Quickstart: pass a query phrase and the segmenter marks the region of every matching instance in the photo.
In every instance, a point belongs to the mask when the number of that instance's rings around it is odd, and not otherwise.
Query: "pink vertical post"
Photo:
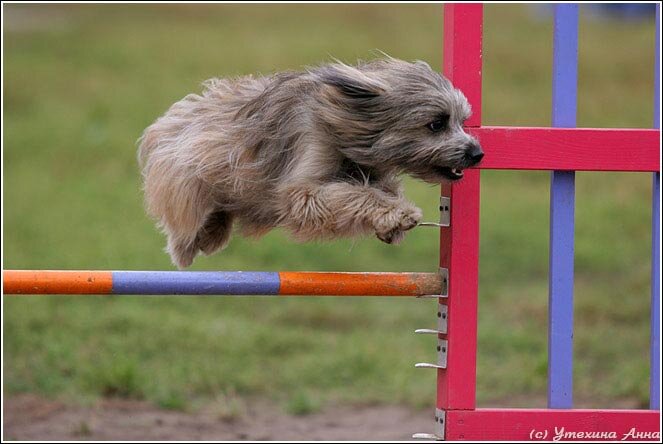
[[[440,267],[449,269],[448,298],[439,301],[448,306],[447,334],[439,336],[448,341],[447,369],[438,369],[437,382],[437,408],[442,410],[475,409],[476,376],[477,324],[480,175],[479,170],[474,169],[465,171],[465,177],[460,183],[442,185],[442,195],[450,198],[450,226],[441,228],[440,241]],[[474,114],[466,122],[466,126],[478,127],[481,123],[481,88],[483,8],[481,4],[446,4],[444,8],[444,75],[468,98]]]

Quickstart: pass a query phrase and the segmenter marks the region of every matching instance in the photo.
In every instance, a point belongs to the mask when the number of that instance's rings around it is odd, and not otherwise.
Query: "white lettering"
[[[554,441],[567,440],[577,440],[604,439],[617,440],[617,433],[613,431],[568,431],[563,427],[559,428],[555,426],[555,435],[553,438]]]
[[[660,440],[660,431],[638,431],[637,432],[635,428],[631,428],[622,438],[622,440],[630,439],[635,440]]]

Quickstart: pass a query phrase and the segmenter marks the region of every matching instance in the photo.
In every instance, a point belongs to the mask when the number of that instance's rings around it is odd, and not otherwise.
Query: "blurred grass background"
[[[200,89],[200,82],[210,77],[296,69],[336,57],[348,62],[372,57],[375,48],[407,60],[419,59],[441,66],[442,16],[440,5],[4,5],[4,215],[3,246],[4,268],[107,269],[171,269],[162,237],[144,214],[134,145],[142,130],[176,100]],[[165,408],[188,409],[209,401],[235,406],[247,397],[269,397],[296,415],[310,412],[330,402],[400,403],[429,408],[434,404],[435,373],[413,369],[414,362],[435,359],[433,342],[413,334],[413,329],[434,326],[434,301],[369,298],[287,299],[252,298],[25,297],[4,299],[4,395],[29,391],[85,403],[104,395],[145,399]],[[651,177],[647,174],[578,173],[576,210],[575,397],[584,407],[646,406],[648,402],[648,359]],[[478,383],[479,406],[545,406],[547,351],[548,173],[485,171],[482,176]],[[485,10],[483,124],[550,126],[552,21],[526,5],[486,5]],[[654,20],[621,22],[594,20],[582,11],[580,34],[579,126],[651,127],[652,112]],[[415,229],[399,247],[387,246],[373,239],[297,245],[277,231],[256,242],[235,237],[226,252],[196,261],[194,270],[273,270],[436,271],[438,251],[436,231]],[[435,220],[439,188],[407,180],[407,195],[423,208],[427,220]]]

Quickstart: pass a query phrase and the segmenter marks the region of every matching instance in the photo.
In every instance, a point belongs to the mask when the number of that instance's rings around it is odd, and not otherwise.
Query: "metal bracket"
[[[448,306],[445,304],[438,304],[438,310],[437,314],[438,318],[437,324],[438,330],[441,334],[446,334],[448,327]]]
[[[412,435],[413,440],[414,439],[433,440],[440,440],[442,439],[433,434],[425,433],[416,433]]]
[[[431,222],[421,222],[416,226],[419,227],[443,227],[444,225],[439,224],[441,223]]]
[[[433,434],[425,433],[417,433],[412,435],[413,439],[440,440],[445,440],[445,431],[446,411],[439,409],[435,409],[435,417],[434,432]]]
[[[445,440],[445,431],[446,411],[436,408],[435,415],[434,434],[438,436],[440,440]]]
[[[444,304],[438,304],[437,321],[437,330],[429,329],[419,329],[415,330],[415,333],[420,334],[446,334],[448,326],[448,306]]]
[[[439,272],[441,276],[442,282],[442,288],[441,297],[448,297],[449,275],[449,270],[446,268],[439,268]]]
[[[450,221],[451,201],[450,197],[440,196],[440,204],[439,208],[440,212],[440,226],[445,227],[450,227]]]
[[[442,283],[441,287],[441,294],[433,295],[420,295],[416,298],[444,298],[448,297],[449,273],[448,268],[439,268],[439,272]]]
[[[448,340],[444,339],[438,338],[437,345],[437,364],[425,363],[416,363],[415,366],[417,368],[425,368],[446,369],[447,367],[448,344]]]
[[[421,227],[450,227],[450,215],[451,203],[449,197],[441,196],[440,199],[440,207],[439,205],[440,216],[439,223],[433,222],[421,222],[416,226]]]

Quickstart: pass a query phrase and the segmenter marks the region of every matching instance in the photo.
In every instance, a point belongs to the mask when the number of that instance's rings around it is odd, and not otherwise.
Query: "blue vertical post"
[[[573,386],[573,308],[575,172],[571,171],[552,171],[551,176],[550,203],[549,272],[549,292],[548,359],[548,408],[572,408],[573,402],[572,390]],[[578,4],[556,4],[554,17],[552,127],[576,127],[577,92],[578,22]]]
[[[652,240],[651,299],[650,374],[650,409],[660,409],[660,299],[660,202],[659,198],[660,190],[660,173],[653,173],[652,208]],[[660,130],[660,4],[656,4],[656,30],[654,92],[654,116],[653,127]]]

